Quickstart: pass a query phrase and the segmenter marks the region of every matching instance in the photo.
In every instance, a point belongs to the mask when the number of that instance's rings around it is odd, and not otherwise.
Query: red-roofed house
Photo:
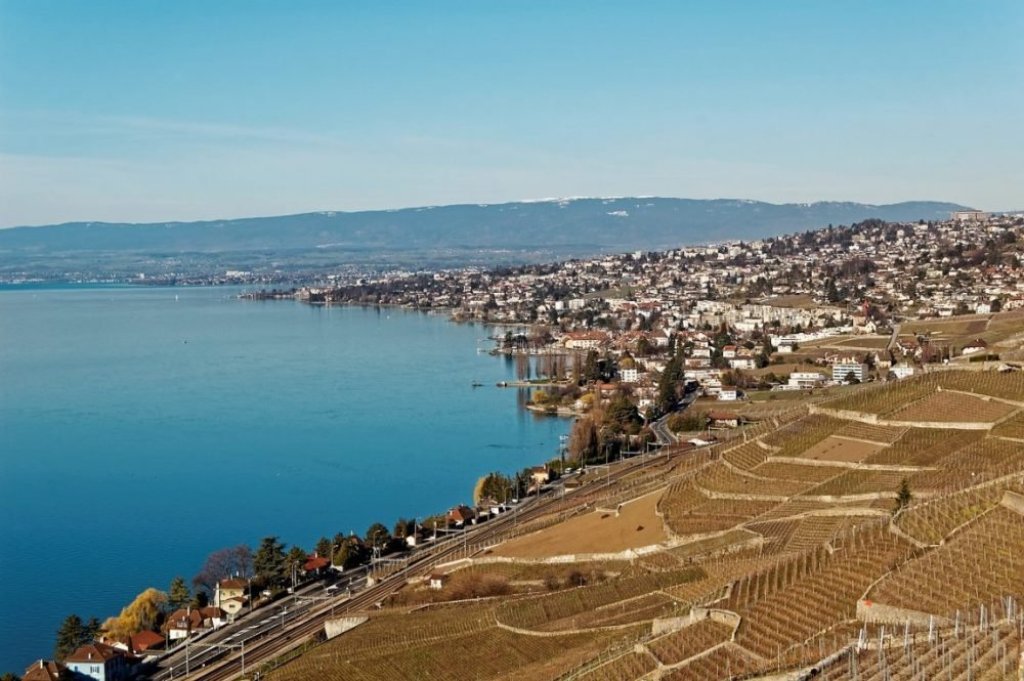
[[[982,339],[977,339],[965,345],[962,351],[962,355],[968,355],[986,351],[988,349],[988,345],[986,341]]]
[[[218,628],[225,623],[225,613],[218,607],[212,606],[199,609],[183,608],[171,613],[163,625],[163,629],[171,641],[179,640],[189,636],[194,632]]]
[[[22,677],[22,681],[71,681],[71,674],[64,665],[58,662],[45,660],[41,659],[26,669]]]
[[[713,428],[737,428],[740,424],[740,419],[738,415],[730,412],[716,411],[712,411],[707,414],[707,418],[709,422],[709,426]]]
[[[304,565],[304,572],[309,576],[313,576],[322,574],[331,566],[331,560],[328,558],[320,556],[314,553],[314,554],[308,557]]]
[[[608,340],[608,336],[605,332],[597,331],[587,331],[583,332],[570,332],[565,335],[564,346],[568,349],[581,349],[586,350],[599,348]]]
[[[449,510],[447,514],[448,520],[455,523],[456,525],[461,526],[468,522],[472,521],[476,516],[475,511],[469,507],[464,505],[460,505]]]
[[[131,653],[138,654],[156,649],[162,648],[165,642],[165,638],[157,632],[146,630],[132,635],[130,638],[130,643]]]
[[[117,681],[128,677],[130,670],[130,664],[128,656],[122,651],[104,643],[91,643],[79,647],[63,661],[69,670],[75,677],[85,677],[101,681]]]

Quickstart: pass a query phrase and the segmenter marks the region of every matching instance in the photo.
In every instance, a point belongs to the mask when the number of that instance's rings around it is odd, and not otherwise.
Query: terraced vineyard
[[[657,668],[657,664],[649,655],[640,653],[627,653],[576,677],[577,681],[618,681],[622,679],[635,679],[643,676]]]
[[[1024,410],[1022,412],[996,425],[991,432],[992,436],[1013,439],[1024,442]]]
[[[699,654],[707,649],[730,640],[734,627],[708,618],[697,623],[656,639],[647,644],[648,648],[659,662],[665,665],[671,665],[683,662]]]
[[[947,431],[939,429],[911,428],[894,444],[867,459],[865,463],[889,465],[934,466],[944,457],[985,438],[985,432],[970,430]]]
[[[1021,652],[1021,630],[1013,621],[999,621],[991,626],[964,628],[959,631],[949,628],[930,632],[916,628],[905,637],[902,630],[895,636],[886,636],[880,645],[876,642],[873,648],[849,652],[835,660],[817,678],[821,681],[844,681],[855,678],[871,681],[887,679],[953,679],[960,681],[983,679],[990,681],[1016,681],[1018,662]]]
[[[798,456],[805,451],[841,429],[846,425],[846,421],[819,415],[811,415],[773,433],[763,438],[765,443],[774,448],[772,455],[781,457]]]
[[[695,581],[706,576],[699,566],[670,572],[655,572],[637,577],[616,579],[597,585],[574,588],[547,595],[513,601],[498,607],[495,613],[498,622],[511,627],[541,631],[553,631],[577,628],[589,628],[585,621],[589,621],[595,611],[607,611],[608,606],[632,600],[630,607],[622,609],[625,619],[632,617],[629,613],[637,603],[633,600],[678,584]],[[616,624],[625,623],[619,620]]]
[[[938,544],[955,530],[995,507],[1000,501],[1007,490],[1024,492],[1024,472],[1017,479],[998,484],[972,488],[961,492],[950,494],[912,506],[897,517],[896,523],[902,530],[915,539],[930,544]]]
[[[900,567],[899,571],[886,577],[868,594],[872,600],[888,605],[933,613],[950,618],[954,617],[958,610],[964,612],[982,606],[990,606],[1005,596],[1024,594],[1024,517],[1008,509],[998,506],[982,514],[977,520],[940,547]],[[950,575],[958,575],[957,580],[950,579]]]
[[[866,441],[884,445],[891,444],[900,439],[906,433],[907,427],[897,427],[885,426],[856,422],[849,422],[833,434],[837,437],[840,437]]]
[[[900,410],[893,412],[890,416],[891,420],[907,422],[919,421],[942,422],[995,422],[1014,411],[1015,407],[996,401],[973,397],[959,393],[945,391],[931,394]]]
[[[788,411],[774,431],[766,423],[689,456],[656,458],[647,469],[613,485],[587,487],[559,504],[560,514],[605,519],[584,524],[539,518],[526,538],[548,538],[549,554],[520,558],[503,556],[500,546],[446,567],[450,578],[444,589],[427,593],[426,584],[409,584],[363,624],[268,674],[272,681],[300,679],[518,679],[605,681],[749,678],[815,667],[823,679],[1012,679],[1019,670],[1024,589],[1024,495],[1024,427],[1024,381],[1019,374],[942,371],[898,383],[860,387],[825,403],[830,415]],[[589,532],[587,546],[617,548],[588,562],[559,548],[581,544],[563,528]],[[454,603],[477,580],[498,580],[508,588],[494,598]],[[871,413],[882,419],[983,423],[981,430],[869,423]],[[612,518],[630,518],[640,502],[618,506],[631,495],[645,495],[646,515],[611,534]],[[905,479],[912,495],[897,510],[896,494]],[[656,545],[629,544],[632,536],[658,536]],[[569,513],[572,503],[587,504],[582,513]],[[425,601],[440,601],[427,607],[407,607]]]

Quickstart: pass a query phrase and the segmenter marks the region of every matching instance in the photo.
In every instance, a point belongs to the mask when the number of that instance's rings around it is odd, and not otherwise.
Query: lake
[[[515,378],[515,364],[477,351],[494,345],[482,339],[493,330],[448,322],[447,317],[400,310],[310,306],[291,301],[243,302],[235,288],[57,288],[0,290],[0,640],[0,671],[20,672],[36,658],[51,656],[55,632],[65,615],[110,617],[148,585],[165,590],[175,574],[191,580],[210,551],[271,535],[310,550],[318,537],[353,531],[361,535],[375,520],[391,527],[398,516],[424,516],[470,500],[475,479],[491,470],[510,472],[555,456],[567,421],[535,417],[521,409],[522,392],[494,387],[496,382]]]

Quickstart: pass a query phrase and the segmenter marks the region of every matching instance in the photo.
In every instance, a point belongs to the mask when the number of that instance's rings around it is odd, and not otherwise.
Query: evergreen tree
[[[177,576],[171,581],[168,592],[168,606],[173,610],[184,607],[191,601],[191,592],[182,576]]]
[[[391,536],[386,527],[380,523],[373,523],[368,529],[366,535],[366,541],[371,547],[381,548],[385,547],[391,540]]]
[[[659,380],[657,407],[661,413],[665,413],[675,408],[678,397],[678,384],[684,377],[683,359],[678,353],[667,363]]]
[[[368,559],[368,554],[364,546],[354,537],[344,538],[334,556],[333,561],[334,565],[339,566],[346,570],[351,569],[361,564],[365,563]]]
[[[587,382],[600,380],[600,373],[598,363],[598,356],[597,352],[593,350],[589,350],[586,355],[584,362],[583,375],[583,380]]]
[[[291,581],[294,586],[301,577],[304,565],[308,557],[306,552],[298,546],[293,546],[288,552],[286,558],[286,562]]]
[[[86,637],[86,640],[93,640],[98,637],[101,632],[102,626],[98,618],[93,616],[84,625]]]
[[[0,676],[0,681],[21,681],[20,677],[13,673],[7,672]]]
[[[285,560],[284,544],[280,542],[276,536],[269,536],[262,539],[259,547],[253,559],[253,564],[256,577],[262,584],[271,583],[281,578],[284,574]]]
[[[79,616],[74,613],[65,618],[57,632],[54,654],[55,660],[63,660],[82,644],[88,641],[88,634],[85,626]]]
[[[910,489],[908,480],[904,477],[901,481],[896,500],[896,506],[893,512],[898,512],[907,506],[908,506],[912,499],[912,494]]]
[[[393,532],[394,538],[404,539],[407,537],[412,536],[415,531],[415,521],[401,517],[396,521]]]
[[[331,558],[332,548],[332,542],[326,537],[321,537],[318,541],[315,547],[315,550],[318,556],[327,558]]]

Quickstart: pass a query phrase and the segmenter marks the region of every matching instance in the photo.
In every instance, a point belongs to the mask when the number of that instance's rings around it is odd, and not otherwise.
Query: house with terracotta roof
[[[171,641],[183,639],[195,632],[218,628],[227,622],[226,615],[221,608],[213,606],[202,608],[182,608],[170,614],[163,625],[163,630]]]
[[[305,575],[309,578],[321,575],[327,571],[331,564],[331,560],[327,557],[319,556],[316,552],[308,557],[304,564],[303,569]]]
[[[26,669],[24,673],[21,677],[22,681],[71,681],[72,677],[70,673],[65,665],[55,661],[45,660],[41,659]]]
[[[607,342],[609,337],[607,333],[599,331],[580,331],[566,333],[564,337],[564,346],[568,349],[577,349],[582,350],[597,349]]]
[[[247,580],[236,578],[220,580],[215,588],[213,605],[221,609],[228,615],[229,621],[233,620],[236,615],[241,612],[248,601],[248,584]]]
[[[977,353],[987,351],[988,347],[988,343],[983,339],[977,339],[965,345],[962,351],[961,355],[968,355]]]
[[[706,417],[710,428],[735,428],[739,426],[741,422],[740,416],[732,412],[722,411],[709,411]]]
[[[81,646],[68,656],[63,662],[74,679],[83,677],[102,681],[118,681],[129,676],[131,669],[131,658],[124,652],[112,646],[97,642]]]
[[[130,637],[130,652],[137,655],[144,653],[151,652],[164,646],[165,642],[165,637],[154,631],[145,630],[134,634]]]
[[[449,510],[447,514],[447,519],[460,527],[476,518],[476,512],[470,507],[464,505],[460,505]]]

